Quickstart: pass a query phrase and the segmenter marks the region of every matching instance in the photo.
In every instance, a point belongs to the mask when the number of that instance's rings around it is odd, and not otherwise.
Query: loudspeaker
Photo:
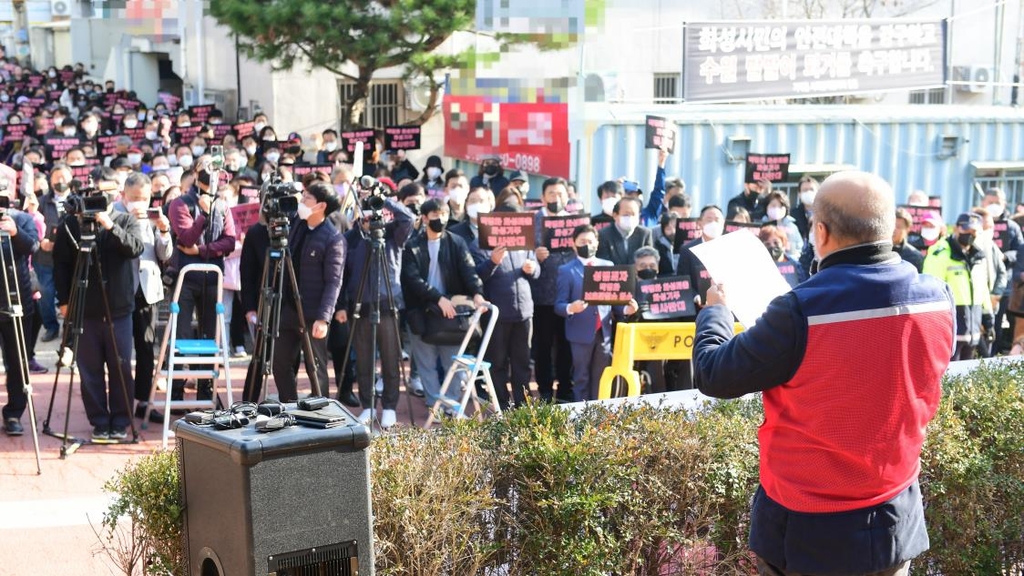
[[[344,410],[346,421],[340,427],[321,429],[293,426],[266,433],[257,432],[253,425],[231,430],[216,430],[209,426],[197,426],[180,420],[175,423],[184,515],[184,532],[189,576],[275,575],[280,576],[318,575],[359,576],[374,575],[374,562],[369,480],[369,430]]]

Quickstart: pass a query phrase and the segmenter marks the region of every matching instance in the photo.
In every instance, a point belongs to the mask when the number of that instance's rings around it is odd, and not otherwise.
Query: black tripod
[[[72,288],[69,300],[52,393],[46,419],[43,424],[43,433],[62,440],[60,455],[63,460],[84,444],[114,444],[125,443],[120,440],[96,440],[73,437],[68,434],[75,371],[71,369],[67,395],[67,406],[62,435],[49,428],[62,367],[72,366],[83,330],[83,323],[87,292],[91,270],[94,264],[99,278],[103,277],[101,263],[96,254],[96,221],[89,216],[79,215],[80,241],[75,243],[78,256],[75,263]],[[138,443],[138,436],[131,410],[131,400],[121,367],[122,361],[121,354],[116,345],[116,338],[107,293],[101,289],[104,311],[118,367],[117,376],[128,412],[131,431],[131,443]],[[64,230],[73,243],[75,238],[69,231],[65,219]]]
[[[17,359],[19,363],[23,382],[23,389],[27,397],[27,404],[37,466],[37,473],[41,475],[41,462],[31,383],[29,378],[28,359],[24,326],[25,318],[17,272],[17,262],[10,239],[10,235],[6,232],[0,232],[0,267],[4,292],[8,295],[8,306],[0,311],[0,316],[11,322]],[[5,342],[5,346],[13,344]]]
[[[275,219],[268,222],[267,227],[271,242],[264,259],[257,313],[257,327],[252,358],[243,391],[243,401],[258,402],[267,376],[271,373],[276,340],[279,336],[281,307],[287,277],[294,305],[297,312],[304,353],[309,363],[316,365],[319,361],[314,354],[302,307],[292,259],[288,244],[288,218]],[[316,371],[308,375],[313,396],[321,396],[320,388]]]
[[[344,374],[351,359],[351,350],[356,332],[356,328],[362,319],[363,306],[362,299],[369,276],[374,275],[374,285],[379,293],[382,271],[388,270],[385,248],[385,226],[382,214],[376,209],[370,220],[369,236],[366,240],[369,244],[369,252],[356,294],[352,320],[341,373]],[[378,376],[376,359],[377,355],[377,332],[381,321],[380,298],[376,296],[369,305],[369,320],[371,327],[371,355],[366,361],[373,365],[371,382],[359,382],[360,387],[367,386],[373,388]],[[392,284],[390,275],[383,273],[383,283],[388,306],[393,312],[391,321],[394,322],[396,335],[400,334],[397,310],[394,301]],[[406,388],[409,413],[412,418],[412,406],[404,365],[399,361],[400,384]],[[397,350],[401,350],[401,341],[399,337],[394,344]]]

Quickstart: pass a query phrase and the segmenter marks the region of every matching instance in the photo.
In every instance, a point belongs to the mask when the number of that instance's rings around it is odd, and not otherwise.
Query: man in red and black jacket
[[[895,206],[891,187],[875,175],[843,171],[824,181],[813,204],[819,273],[773,301],[751,329],[733,337],[733,317],[726,304],[727,286],[714,286],[708,291],[707,306],[698,314],[695,347],[695,380],[703,393],[727,399],[763,390],[765,420],[759,431],[761,484],[752,501],[750,547],[757,555],[760,574],[907,574],[911,560],[929,548],[919,483],[920,455],[927,425],[934,415],[941,396],[940,382],[952,354],[956,330],[952,295],[939,280],[922,275],[892,252]]]

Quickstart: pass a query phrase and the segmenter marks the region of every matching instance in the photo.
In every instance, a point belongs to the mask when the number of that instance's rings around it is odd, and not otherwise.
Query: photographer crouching
[[[74,288],[77,259],[85,257],[92,257],[85,294],[74,295],[82,311],[81,333],[75,355],[81,379],[83,403],[91,426],[93,440],[121,440],[126,438],[131,418],[129,399],[134,387],[131,371],[131,361],[133,337],[132,316],[135,304],[135,274],[134,259],[142,254],[144,246],[137,219],[129,214],[112,211],[117,192],[117,182],[101,181],[98,189],[83,190],[81,197],[71,199],[68,214],[58,228],[53,250],[55,289],[62,316],[69,319],[68,306]],[[104,375],[104,365],[110,375],[109,391]]]
[[[13,281],[12,270],[16,275],[18,289],[21,295],[23,334],[31,334],[30,326],[34,310],[28,264],[28,259],[39,245],[38,231],[31,216],[23,211],[9,209],[12,191],[7,179],[3,176],[0,180],[0,236],[3,244],[1,248],[9,280]],[[18,350],[14,322],[6,313],[0,316],[0,341],[6,371],[7,403],[2,410],[4,432],[11,436],[21,436],[24,430],[20,420],[28,401],[25,390],[27,375],[22,372],[23,361],[18,356],[24,352]],[[0,310],[9,311],[12,304],[9,293],[2,293],[0,297]],[[14,258],[13,262],[6,261],[11,253]],[[11,285],[9,291],[15,288]]]

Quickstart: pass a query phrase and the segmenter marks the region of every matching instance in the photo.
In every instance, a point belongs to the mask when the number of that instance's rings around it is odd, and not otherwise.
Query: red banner
[[[543,103],[492,103],[481,97],[469,96],[446,96],[444,104],[446,118],[445,141],[445,155],[477,162],[488,156],[495,155],[500,157],[504,168],[508,170],[522,170],[532,174],[569,177],[570,167],[570,154],[567,104]]]

